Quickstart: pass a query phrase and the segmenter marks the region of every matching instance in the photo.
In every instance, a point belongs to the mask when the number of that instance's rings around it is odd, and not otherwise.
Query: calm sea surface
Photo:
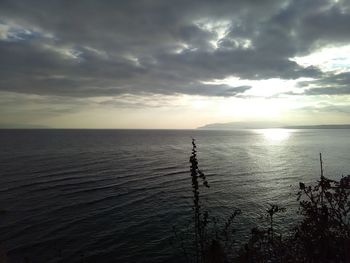
[[[316,181],[320,173],[318,154],[322,151],[326,177],[337,178],[350,173],[350,129],[336,130],[252,130],[230,131],[178,130],[0,130],[0,235],[1,249],[7,251],[12,262],[22,262],[26,258],[31,262],[79,262],[83,259],[88,262],[180,262],[169,242],[174,224],[181,229],[191,218],[191,180],[189,172],[189,158],[191,151],[191,137],[197,138],[199,166],[206,175],[211,187],[202,192],[203,200],[212,214],[224,218],[235,208],[241,208],[242,214],[236,221],[236,240],[245,241],[251,227],[261,224],[260,216],[269,203],[278,203],[287,208],[287,212],[277,220],[281,228],[287,228],[294,222],[298,181],[309,182]]]

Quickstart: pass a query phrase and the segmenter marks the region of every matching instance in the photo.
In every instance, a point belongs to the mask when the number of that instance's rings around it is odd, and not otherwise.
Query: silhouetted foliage
[[[274,216],[282,212],[285,212],[285,208],[279,206],[275,204],[269,204],[269,208],[265,212],[265,217],[268,221],[269,227],[265,228],[258,228],[256,227],[251,229],[251,237],[247,243],[243,246],[239,252],[239,255],[236,259],[236,261],[241,262],[279,262],[283,259],[283,255],[285,254],[286,247],[283,241],[281,233],[277,233],[274,227]]]
[[[320,153],[320,159],[321,173],[320,180],[313,186],[307,186],[301,182],[299,184],[299,191],[296,198],[299,202],[299,214],[303,217],[290,233],[283,238],[274,234],[273,215],[282,210],[273,204],[267,213],[270,217],[270,227],[266,230],[252,229],[252,236],[249,241],[241,251],[241,255],[237,259],[242,262],[350,262],[350,202],[349,198],[350,192],[350,175],[342,178],[339,182],[325,177],[323,171],[323,166],[322,157]]]
[[[276,231],[274,224],[274,217],[286,209],[276,204],[269,204],[264,217],[268,220],[268,228],[253,228],[248,242],[238,251],[238,255],[231,262],[350,262],[350,175],[343,177],[338,181],[329,179],[324,176],[322,157],[320,153],[321,175],[315,186],[308,186],[300,181],[297,196],[301,218],[293,229],[284,235]],[[184,245],[184,240],[179,239],[183,252],[188,262],[228,262],[228,255],[232,253],[232,235],[234,231],[232,225],[234,218],[242,212],[237,209],[230,215],[221,231],[218,230],[216,217],[209,221],[208,211],[202,212],[200,201],[198,178],[202,179],[203,185],[209,187],[205,175],[199,170],[195,140],[192,139],[192,154],[190,158],[193,195],[194,225],[194,245],[195,255],[189,256]],[[208,231],[208,223],[212,223],[214,230],[210,236]]]
[[[350,192],[350,175],[342,178],[339,182],[324,177],[321,164],[321,175],[320,179],[315,186],[307,186],[303,183],[299,184],[300,191],[298,193],[298,199],[300,203],[299,213],[303,216],[302,222],[296,226],[292,239],[295,243],[295,252],[300,256],[301,260],[306,259],[313,262],[350,262],[350,202],[349,198]]]
[[[185,258],[186,262],[206,263],[217,262],[227,262],[227,250],[232,249],[233,241],[232,234],[234,230],[232,226],[235,217],[241,213],[239,209],[235,209],[230,215],[226,221],[222,226],[216,217],[210,217],[208,211],[203,209],[203,205],[201,204],[200,193],[201,187],[208,188],[210,187],[205,175],[198,167],[197,152],[197,147],[194,139],[192,139],[192,150],[189,162],[190,162],[190,168],[192,184],[193,200],[193,222],[192,235],[185,235],[188,233],[181,233],[173,226],[174,237],[178,244]],[[190,245],[186,237],[191,239]]]
[[[192,139],[192,153],[190,157],[190,161],[191,165],[190,167],[192,182],[193,198],[194,220],[194,243],[196,255],[195,256],[195,262],[201,262],[204,257],[205,248],[207,244],[206,243],[206,228],[208,221],[208,212],[202,213],[199,198],[199,186],[198,179],[200,178],[202,181],[204,186],[209,188],[209,185],[204,174],[198,167],[197,152],[196,148],[195,139]]]

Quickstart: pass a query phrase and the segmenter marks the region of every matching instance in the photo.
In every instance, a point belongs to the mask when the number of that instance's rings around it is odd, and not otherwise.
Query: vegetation
[[[239,209],[234,209],[225,222],[221,223],[218,218],[209,216],[209,212],[204,207],[200,198],[200,190],[210,187],[205,175],[199,168],[198,164],[196,144],[194,139],[192,139],[192,152],[190,158],[190,169],[192,182],[193,202],[193,206],[192,227],[181,233],[180,234],[174,226],[173,230],[175,240],[182,252],[185,262],[203,263],[216,262],[227,262],[227,256],[231,253],[234,242],[233,236],[234,230],[232,227],[234,220],[241,212]]]
[[[232,244],[229,240],[233,240],[234,232],[233,224],[235,218],[242,212],[236,209],[222,226],[221,231],[217,220],[209,217],[208,211],[204,211],[201,205],[199,179],[205,188],[210,186],[203,172],[198,169],[197,150],[194,138],[192,141],[192,153],[190,158],[193,195],[193,222],[192,234],[185,239],[179,236],[174,227],[175,236],[183,252],[186,262],[204,263],[211,262],[219,263],[224,262],[350,262],[350,175],[343,177],[338,181],[329,179],[324,176],[322,158],[320,153],[321,174],[320,179],[314,186],[308,186],[303,183],[299,183],[299,191],[296,198],[299,203],[298,213],[302,217],[290,232],[282,234],[276,232],[274,224],[274,217],[286,209],[276,204],[270,204],[266,212],[266,217],[269,223],[267,228],[253,228],[248,242],[242,246],[238,251],[234,251]]]

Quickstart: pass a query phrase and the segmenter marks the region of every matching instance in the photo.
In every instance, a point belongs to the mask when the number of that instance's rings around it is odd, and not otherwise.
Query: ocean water
[[[0,234],[1,250],[6,251],[11,262],[82,262],[176,262],[180,262],[180,252],[170,245],[172,226],[176,225],[180,230],[191,220],[191,180],[189,170],[189,157],[191,153],[191,137],[197,138],[199,167],[206,174],[211,187],[201,191],[202,199],[210,213],[220,218],[224,218],[237,207],[243,211],[235,223],[237,243],[245,241],[249,234],[249,228],[262,224],[260,217],[268,203],[277,203],[287,208],[287,212],[277,218],[277,223],[282,231],[295,223],[296,193],[299,182],[314,182],[320,176],[319,153],[323,154],[325,176],[337,178],[350,173],[350,130],[345,129],[331,130],[311,130],[248,130],[226,131],[184,130],[0,130]]]

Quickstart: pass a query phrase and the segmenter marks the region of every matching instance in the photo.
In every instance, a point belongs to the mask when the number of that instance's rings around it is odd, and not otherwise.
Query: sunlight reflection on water
[[[276,142],[281,142],[286,140],[290,137],[293,130],[287,129],[277,128],[273,128],[271,129],[264,129],[256,130],[257,133],[262,135],[266,140]]]

